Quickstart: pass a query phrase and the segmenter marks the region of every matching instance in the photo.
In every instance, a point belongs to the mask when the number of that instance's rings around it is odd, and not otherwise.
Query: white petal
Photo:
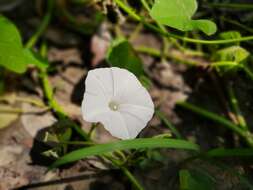
[[[112,97],[113,93],[113,77],[110,68],[100,68],[98,69],[90,70],[88,73],[85,83],[86,90],[85,91],[91,94],[100,95],[106,98],[107,99]]]
[[[104,128],[110,132],[110,134],[118,138],[123,139],[127,139],[131,138],[131,136],[130,132],[129,132],[124,119],[119,112],[113,111],[109,111],[107,112],[106,112],[96,115],[96,120],[100,122],[104,125]]]
[[[126,127],[128,129],[130,136],[129,134],[129,138],[135,138],[140,132],[147,124],[150,119],[152,118],[154,111],[154,109],[148,107],[137,105],[127,104],[125,104],[120,106],[120,112],[125,121]]]
[[[99,122],[96,118],[97,115],[105,112],[110,111],[108,107],[107,101],[105,101],[104,97],[100,95],[96,95],[85,92],[84,97],[82,103],[82,109],[81,107],[83,117],[84,119],[85,120],[89,122]]]
[[[154,105],[149,93],[148,92],[144,87],[140,88],[139,89],[139,90],[129,93],[128,92],[124,94],[121,98],[122,102],[122,104],[126,104],[137,105],[148,108],[154,110]]]
[[[120,98],[126,94],[130,94],[133,92],[137,91],[141,88],[143,88],[141,84],[134,74],[125,69],[121,69],[116,67],[113,67],[111,68],[113,76],[114,95],[114,97]]]
[[[124,104],[124,103],[143,106],[148,107],[152,109],[154,109],[154,105],[152,100],[148,92],[142,85],[135,75],[128,71],[127,70],[114,67],[112,67],[114,83],[114,96],[119,102]]]

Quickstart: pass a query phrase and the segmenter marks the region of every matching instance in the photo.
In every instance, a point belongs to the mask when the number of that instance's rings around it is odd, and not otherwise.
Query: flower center
[[[114,101],[110,101],[109,104],[109,108],[113,111],[117,111],[119,108],[119,104],[118,103]]]

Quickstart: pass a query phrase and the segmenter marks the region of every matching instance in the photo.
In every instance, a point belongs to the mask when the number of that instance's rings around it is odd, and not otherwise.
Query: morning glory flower
[[[102,68],[91,70],[88,73],[85,83],[86,87],[82,103],[82,114],[85,121],[92,122],[99,122],[103,124],[104,128],[110,132],[112,136],[122,139],[131,139],[136,137],[139,133],[147,124],[152,117],[154,112],[154,104],[147,90],[142,85],[136,77],[136,76],[127,70],[115,67],[110,68]]]

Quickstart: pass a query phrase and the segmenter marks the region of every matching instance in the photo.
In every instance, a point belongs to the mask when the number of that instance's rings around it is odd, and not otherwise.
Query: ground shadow
[[[251,112],[252,114],[252,108],[250,111],[250,106],[245,106],[246,100],[246,94],[251,92],[252,95],[253,88],[252,85],[248,85],[250,80],[241,73],[239,73],[239,77],[232,74],[222,78],[216,73],[213,72],[211,73],[206,70],[200,71],[201,68],[192,68],[183,73],[184,81],[191,87],[192,91],[188,96],[186,101],[193,104],[224,117],[230,119],[229,115],[231,112],[231,107],[229,104],[229,100],[228,96],[227,91],[228,84],[232,83],[238,98],[238,100],[241,104],[242,111],[246,114],[246,120],[251,121],[253,120],[247,115]],[[233,147],[236,145],[233,143],[243,143],[241,142],[235,142],[235,137],[232,132],[222,125],[205,118],[181,107],[177,106],[175,110],[181,121],[177,126],[184,136],[196,138],[197,143],[201,145],[203,149],[208,149],[218,147]],[[247,97],[247,102],[249,105],[253,105],[253,101],[252,97]]]

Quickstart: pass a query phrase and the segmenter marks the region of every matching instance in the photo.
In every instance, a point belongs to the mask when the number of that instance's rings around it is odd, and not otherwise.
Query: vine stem
[[[144,189],[139,183],[129,170],[125,167],[121,167],[122,172],[124,173],[136,188],[136,189],[140,190],[144,190]]]
[[[161,30],[160,28],[145,21],[142,17],[135,13],[135,11],[131,8],[125,4],[120,0],[114,0],[119,7],[127,13],[134,19],[137,21],[141,22],[148,28],[168,38],[170,38],[172,37],[183,41],[186,42],[200,44],[206,44],[211,45],[220,44],[224,44],[238,42],[253,40],[253,36],[249,36],[231,39],[221,40],[206,40],[196,39],[192,38],[184,37],[165,31]]]
[[[241,28],[245,30],[246,31],[251,32],[249,33],[253,33],[253,29],[243,24],[242,24],[239,22],[235,20],[229,19],[225,17],[221,16],[223,17],[220,17],[220,19],[228,23],[232,24]]]
[[[44,93],[48,101],[50,108],[52,108],[57,114],[58,112],[59,117],[62,118],[67,116],[67,114],[54,98],[53,90],[48,79],[46,72],[41,72],[40,76],[41,78],[42,83],[44,91]]]
[[[247,65],[244,65],[242,68],[247,74],[252,81],[253,79],[253,73],[249,68]]]
[[[200,66],[202,65],[201,62],[196,62],[198,61],[184,59],[183,57],[175,54],[171,52],[169,53],[171,54],[165,53],[164,56],[169,59],[173,59],[182,63],[189,66]],[[137,52],[146,54],[156,57],[161,57],[162,55],[162,54],[159,50],[149,47],[143,46],[139,46],[134,48]]]
[[[158,109],[156,110],[155,111],[155,115],[159,117],[165,124],[166,127],[170,129],[173,134],[179,139],[182,139],[182,135],[180,133],[172,123],[166,118],[165,114]]]
[[[48,0],[47,8],[47,12],[44,17],[41,24],[40,25],[38,29],[35,33],[29,40],[25,45],[26,46],[24,47],[29,49],[33,47],[36,43],[41,35],[43,34],[47,27],[51,19],[53,11],[55,0]]]
[[[166,55],[164,54],[166,54],[169,47],[169,41],[170,39],[172,43],[178,47],[181,48],[181,47],[176,41],[175,43],[175,39],[171,38],[166,38],[164,35],[162,39],[163,41],[163,48],[161,56],[163,62],[164,59],[166,59]],[[141,2],[145,9],[149,12],[151,11],[151,9],[147,1],[145,0],[141,0]],[[162,32],[166,32],[166,28],[163,25],[156,21],[156,23],[158,27]]]
[[[111,158],[106,158],[109,159],[113,164],[114,165],[120,168],[121,170],[128,178],[131,182],[134,185],[135,189],[140,190],[144,190],[144,189],[136,179],[132,173],[125,167],[123,166],[115,160]]]
[[[236,115],[236,116],[238,123],[241,127],[242,128],[248,130],[248,128],[245,118],[244,118],[240,109],[239,104],[237,99],[233,88],[231,84],[228,84],[228,89],[227,87],[228,92],[229,100],[230,98],[230,103]]]

